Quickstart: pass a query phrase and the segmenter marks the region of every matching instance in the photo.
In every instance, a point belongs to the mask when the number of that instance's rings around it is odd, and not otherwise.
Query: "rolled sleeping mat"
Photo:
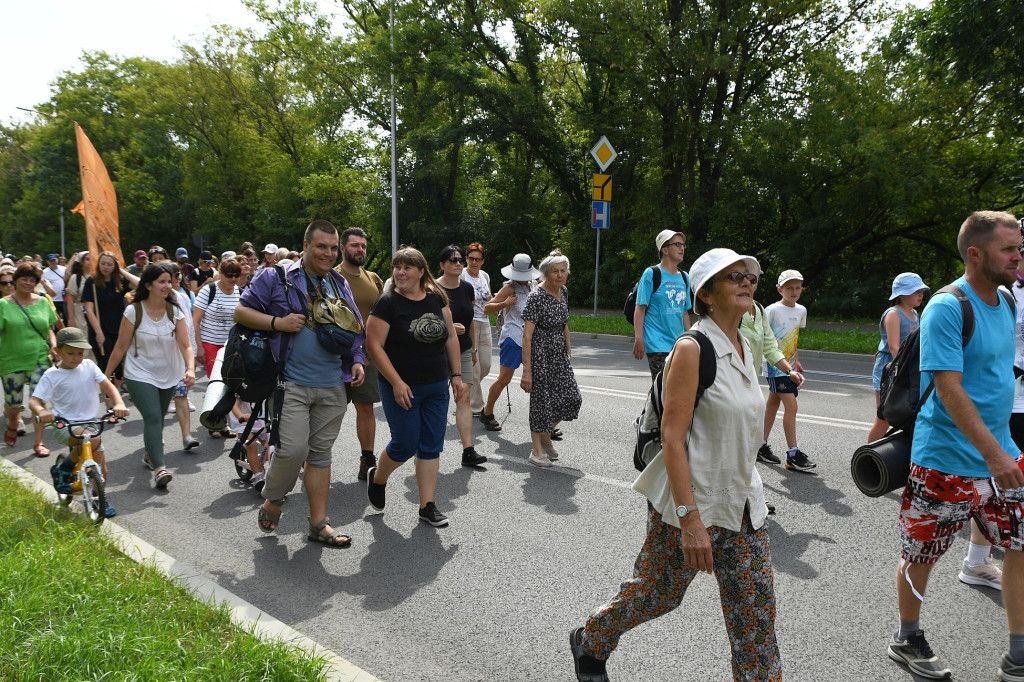
[[[879,497],[905,486],[910,472],[910,463],[912,435],[902,431],[897,431],[878,440],[861,446],[855,452],[851,461],[851,473],[855,483],[861,492],[870,497]]]
[[[227,427],[227,416],[236,401],[233,393],[221,379],[221,367],[224,355],[224,347],[218,350],[207,387],[199,417],[200,424],[205,428],[212,431],[220,431]]]

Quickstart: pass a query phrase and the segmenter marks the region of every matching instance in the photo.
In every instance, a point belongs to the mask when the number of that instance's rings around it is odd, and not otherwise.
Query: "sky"
[[[216,24],[226,24],[236,27],[258,27],[258,22],[240,0],[98,0],[86,3],[69,0],[3,0],[0,4],[0,61],[4,66],[0,89],[0,122],[31,120],[35,115],[17,109],[34,107],[50,99],[50,83],[63,71],[78,71],[83,51],[104,51],[122,57],[145,57],[161,61],[174,61],[180,54],[179,43],[196,44]],[[324,11],[333,14],[329,0],[319,0]]]

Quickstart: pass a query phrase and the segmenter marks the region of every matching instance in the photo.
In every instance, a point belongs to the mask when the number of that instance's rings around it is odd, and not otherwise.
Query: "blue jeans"
[[[410,409],[406,410],[396,402],[392,386],[380,378],[378,384],[382,406],[391,432],[391,439],[386,448],[389,458],[396,462],[404,462],[415,456],[421,459],[437,459],[443,449],[449,403],[448,380],[424,385],[410,387],[413,394]]]

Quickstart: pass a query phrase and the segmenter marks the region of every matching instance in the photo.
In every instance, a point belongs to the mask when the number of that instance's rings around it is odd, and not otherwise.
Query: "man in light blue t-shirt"
[[[970,518],[987,539],[1005,548],[1002,588],[1009,633],[1009,650],[1000,661],[1000,680],[1024,680],[1024,489],[1024,462],[1010,435],[1009,424],[1015,389],[1013,369],[1015,314],[997,289],[1014,283],[1021,256],[1022,235],[1016,220],[1011,214],[991,211],[974,212],[962,225],[956,242],[967,273],[952,284],[965,292],[974,315],[974,330],[966,347],[962,343],[963,315],[960,304],[952,294],[936,294],[922,313],[920,332],[921,395],[933,381],[935,390],[924,401],[914,427],[910,473],[900,513],[901,556],[896,583],[901,626],[888,645],[888,656],[922,677],[941,679],[951,674],[926,641],[919,620],[924,593],[932,567]]]
[[[689,277],[679,268],[684,258],[686,241],[682,233],[664,230],[657,235],[655,242],[660,254],[660,264],[646,269],[638,285],[634,318],[635,338],[633,352],[635,358],[640,359],[646,354],[652,379],[664,368],[665,360],[678,337],[690,326],[688,312],[692,306]],[[658,282],[655,288],[655,269],[658,269]]]

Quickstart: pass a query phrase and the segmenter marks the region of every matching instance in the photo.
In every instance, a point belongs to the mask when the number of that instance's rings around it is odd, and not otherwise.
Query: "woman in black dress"
[[[568,322],[569,313],[566,282],[569,271],[569,260],[556,249],[538,265],[543,281],[528,296],[524,313],[522,389],[530,394],[530,412],[529,417],[532,442],[532,452],[529,458],[530,463],[543,467],[550,467],[559,456],[552,443],[552,436],[559,421],[575,419],[578,415],[582,399],[571,364],[571,349]]]
[[[105,376],[111,376],[116,386],[120,388],[123,378],[123,367],[121,362],[114,368],[107,367],[109,357],[117,341],[122,319],[126,305],[124,295],[138,284],[139,278],[119,266],[116,256],[111,251],[103,251],[96,260],[94,271],[91,277],[84,282],[81,298],[88,323],[88,338],[98,366]]]

